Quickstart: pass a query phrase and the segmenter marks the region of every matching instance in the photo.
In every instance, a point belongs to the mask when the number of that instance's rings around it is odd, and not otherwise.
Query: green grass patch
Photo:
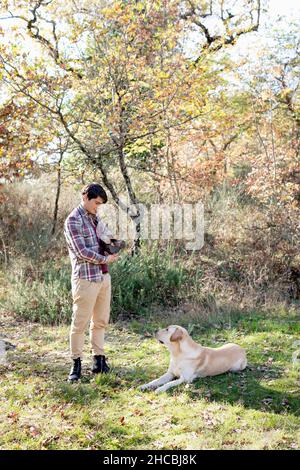
[[[148,334],[169,320],[149,316],[147,324],[141,319],[134,322],[118,322],[110,326],[107,336],[106,350],[112,370],[111,374],[94,376],[90,371],[91,359],[87,337],[82,382],[72,385],[67,383],[70,361],[68,355],[68,327],[18,322],[10,317],[4,317],[6,338],[17,345],[17,349],[8,353],[8,365],[1,365],[1,381],[0,396],[2,412],[0,417],[1,449],[256,449],[294,449],[300,446],[300,427],[299,364],[293,361],[299,338],[298,329],[294,328],[295,316],[287,314],[285,318],[255,317],[254,312],[248,312],[243,318],[238,317],[231,323],[219,328],[192,323],[192,338],[204,345],[216,347],[233,340],[246,348],[250,367],[241,373],[230,373],[198,380],[191,384],[180,386],[160,395],[150,392],[139,392],[138,386],[157,377],[166,370],[169,358],[168,351]]]

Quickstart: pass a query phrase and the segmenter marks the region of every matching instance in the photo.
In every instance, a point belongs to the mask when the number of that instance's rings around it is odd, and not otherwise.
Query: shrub
[[[41,266],[35,267],[31,264],[22,262],[18,268],[14,267],[8,274],[8,286],[5,300],[0,303],[0,307],[13,312],[16,315],[28,320],[37,321],[43,324],[59,324],[70,320],[71,316],[71,299],[70,292],[71,286],[69,269],[65,266],[58,268],[54,262],[48,262]]]
[[[120,314],[137,315],[142,314],[151,304],[170,305],[176,305],[182,297],[182,292],[186,285],[188,280],[188,271],[184,267],[183,263],[176,261],[173,250],[169,248],[165,251],[159,251],[158,246],[154,245],[149,250],[149,245],[143,245],[140,255],[132,257],[127,255],[111,266],[113,293],[112,312],[114,319]]]

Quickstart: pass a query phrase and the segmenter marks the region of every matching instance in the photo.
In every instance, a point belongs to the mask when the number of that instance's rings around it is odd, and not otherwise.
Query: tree
[[[202,83],[201,77],[207,69],[207,58],[216,51],[229,44],[233,44],[238,36],[259,27],[260,1],[240,2],[241,14],[228,9],[230,2],[189,2],[159,0],[151,1],[118,1],[107,2],[95,0],[91,3],[70,1],[62,3],[52,0],[37,0],[28,2],[17,0],[6,3],[7,14],[2,18],[13,18],[19,21],[12,48],[1,48],[1,58],[4,81],[17,94],[36,106],[35,111],[45,113],[52,124],[65,133],[84,156],[89,164],[99,169],[104,183],[116,203],[124,209],[136,223],[137,239],[140,231],[138,210],[133,210],[119,198],[116,187],[110,176],[110,169],[115,166],[119,169],[130,204],[136,207],[139,202],[129,170],[130,166],[140,166],[141,155],[150,154],[147,150],[164,146],[170,140],[170,130],[186,124],[197,118],[203,112],[200,108],[195,115],[193,103],[196,98],[203,102],[208,90]],[[184,35],[189,33],[196,26],[200,34],[199,53],[196,60],[187,59],[184,48]],[[18,39],[21,34],[30,38],[31,43],[40,45],[37,53],[23,51]],[[205,23],[207,18],[217,16],[224,28],[220,34],[210,32]]]

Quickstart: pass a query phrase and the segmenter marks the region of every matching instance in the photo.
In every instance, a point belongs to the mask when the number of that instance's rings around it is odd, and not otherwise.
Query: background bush
[[[156,244],[151,249],[147,246],[143,247],[140,255],[134,257],[124,253],[118,262],[110,267],[113,288],[112,311],[112,318],[143,315],[151,305],[175,306],[186,295],[188,279],[188,273],[181,263],[175,263],[174,254],[169,248],[162,252]],[[41,264],[30,263],[24,259],[11,266],[8,272],[7,287],[4,299],[0,300],[0,307],[20,317],[45,324],[55,324],[70,322],[72,313],[71,286],[71,271],[69,261],[67,257],[62,260],[49,260]]]

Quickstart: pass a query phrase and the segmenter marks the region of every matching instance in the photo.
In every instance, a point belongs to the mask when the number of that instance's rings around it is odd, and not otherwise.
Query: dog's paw
[[[165,387],[160,387],[156,389],[155,392],[157,394],[158,394],[162,393],[166,391]]]
[[[141,391],[151,391],[155,390],[157,386],[149,384],[145,384],[137,388]]]
[[[150,387],[146,384],[139,386],[138,389],[140,391],[144,391],[149,390]]]

